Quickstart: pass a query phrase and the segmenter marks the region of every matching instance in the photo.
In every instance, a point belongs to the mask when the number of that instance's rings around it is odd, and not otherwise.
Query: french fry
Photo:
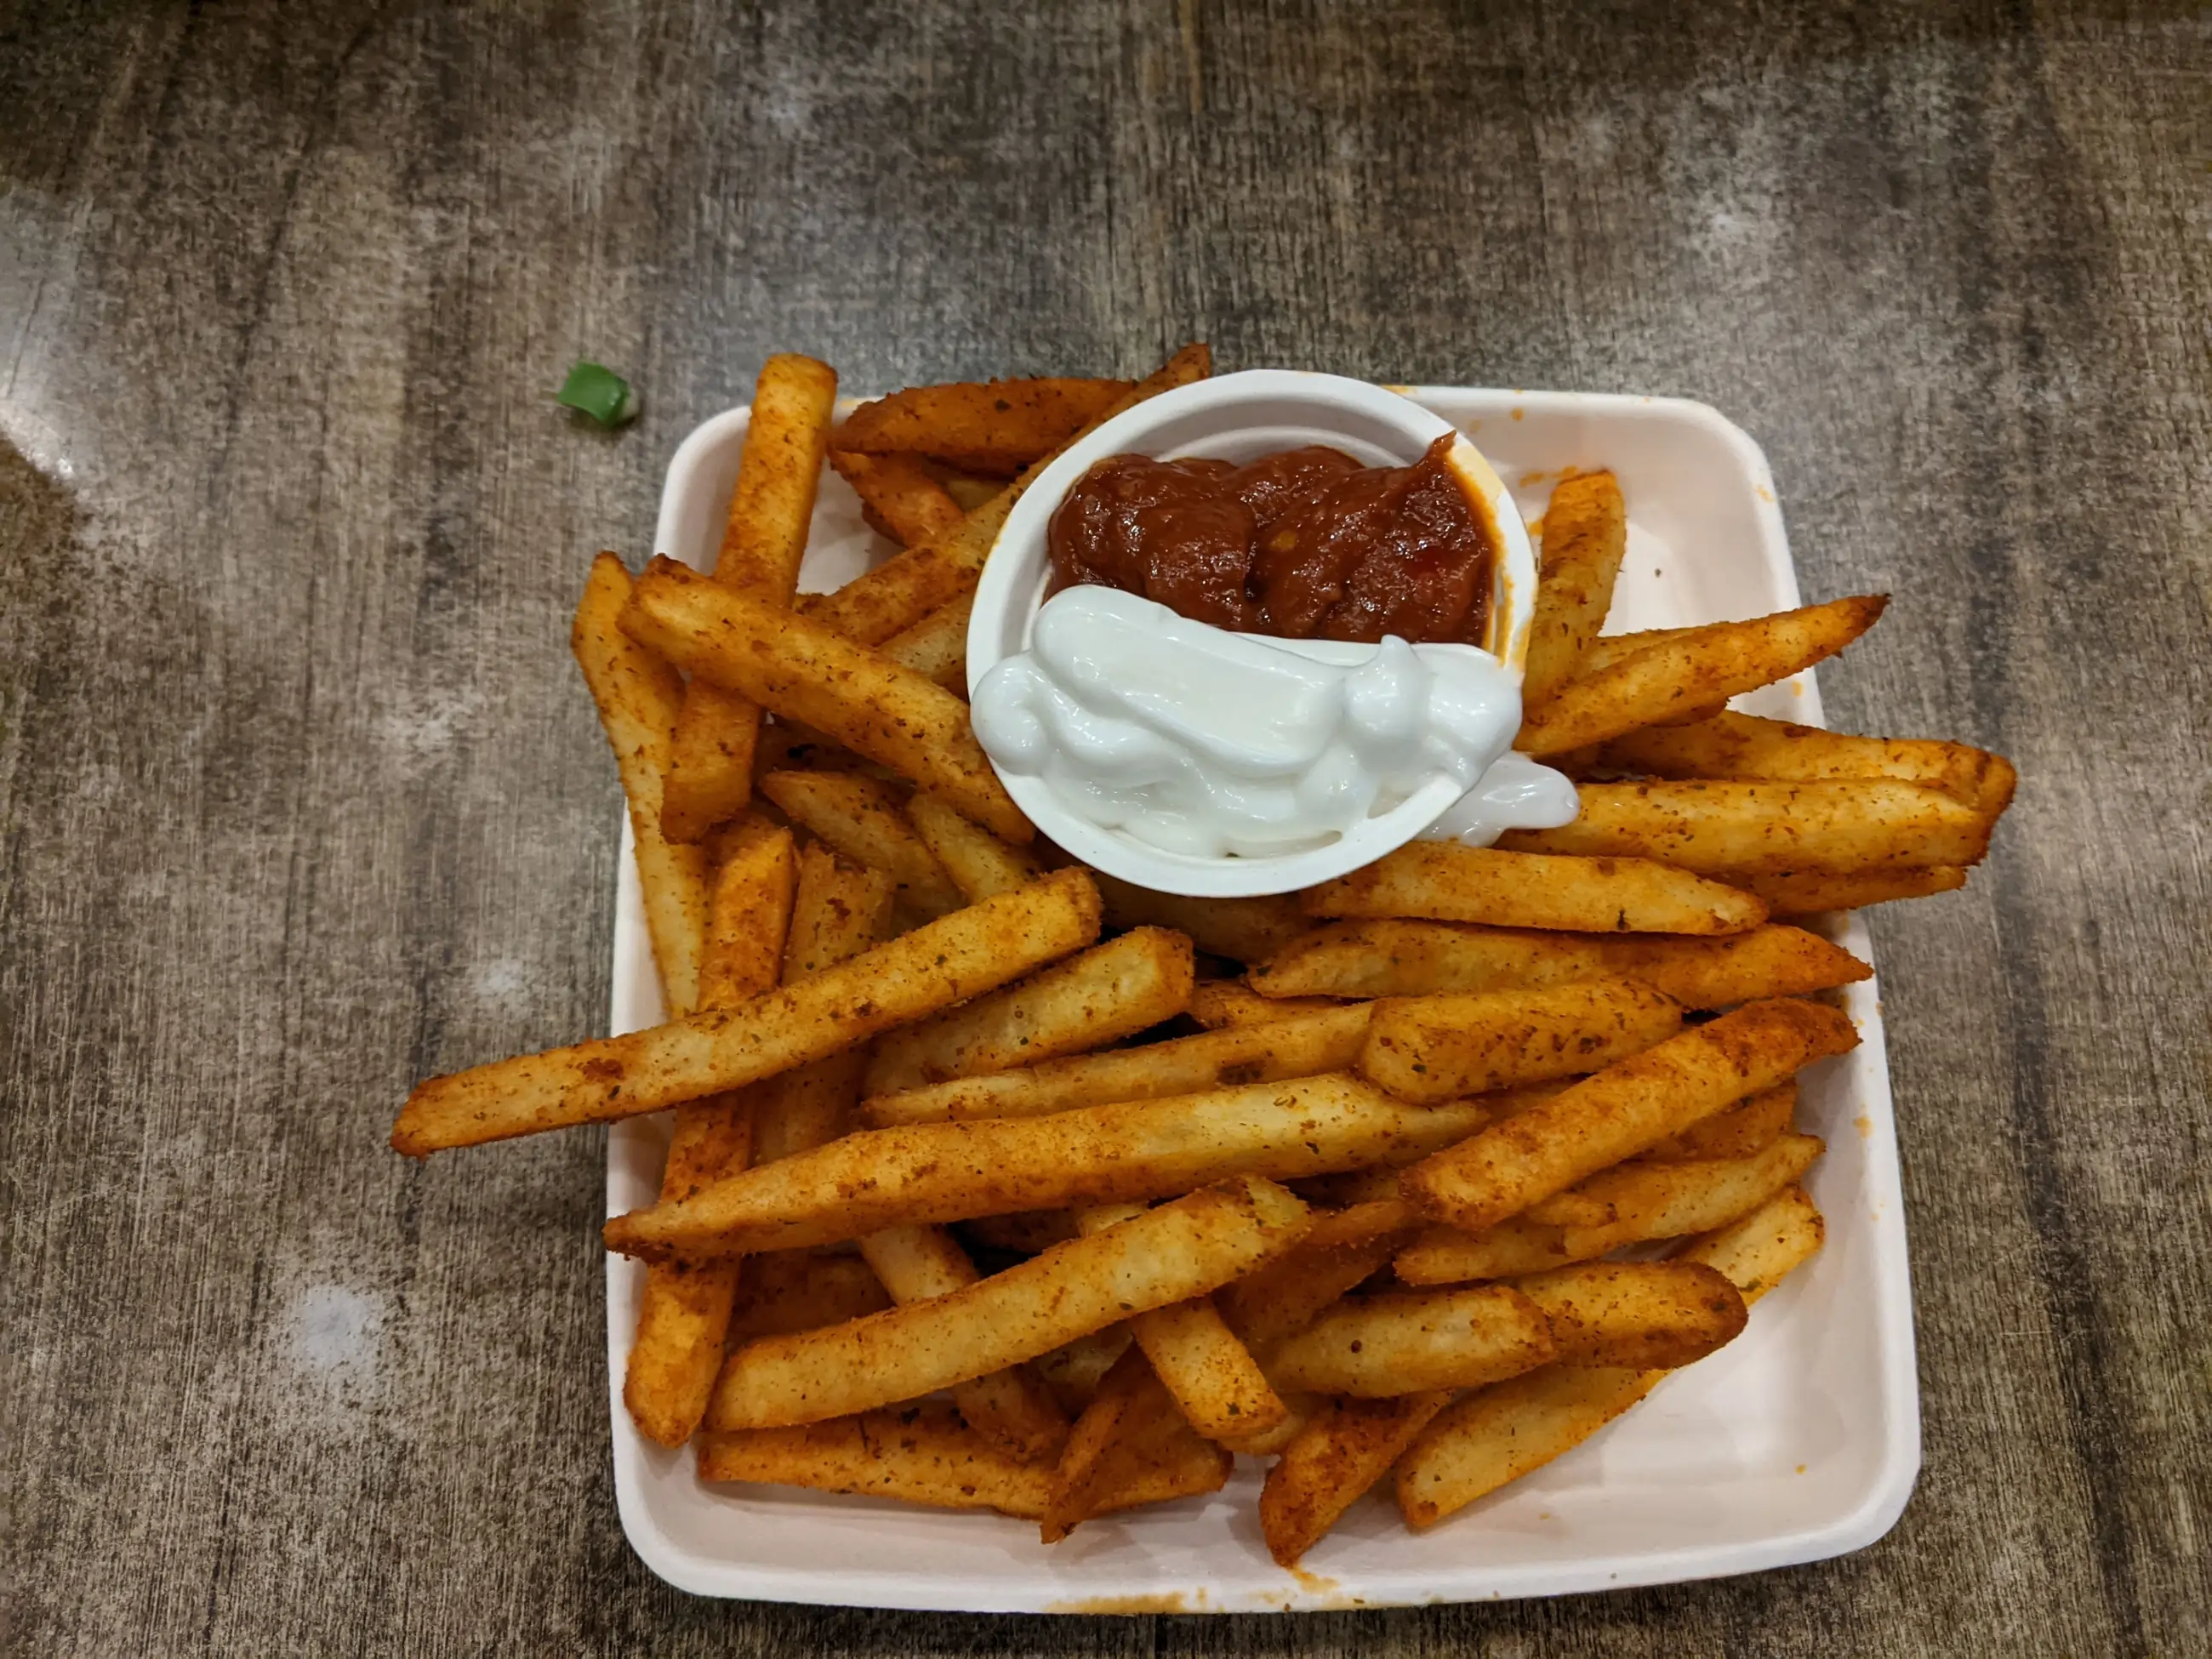
[[[1035,833],[999,781],[968,726],[965,704],[929,681],[816,623],[720,586],[672,561],[657,558],[635,587],[620,623],[627,633],[695,676],[747,696],[780,716],[807,725],[943,799],[1005,839],[1025,843]]]
[[[1689,711],[1725,703],[1729,697],[1788,677],[1832,656],[1871,627],[1887,605],[1887,596],[1869,594],[1709,629],[1646,648],[1564,684],[1526,717],[1514,745],[1518,750],[1540,757],[1583,747]]]
[[[803,557],[835,400],[836,375],[827,365],[804,356],[785,354],[769,357],[758,377],[714,580],[773,611],[789,609]],[[743,810],[750,792],[760,719],[759,708],[720,684],[696,678],[687,689],[675,730],[662,815],[664,832],[672,842],[696,842],[711,827]]]
[[[1299,940],[1249,977],[1252,988],[1271,997],[1320,995],[1368,998],[1480,992],[1566,983],[1617,974],[1635,977],[1691,1009],[1715,1009],[1762,997],[1802,995],[1869,978],[1872,969],[1840,947],[1804,930],[1769,924],[1736,933],[1705,937],[1563,934],[1422,921],[1374,920],[1331,924]]]
[[[1733,625],[1722,623],[1657,629],[1597,637],[1589,641],[1575,667],[1575,678],[1592,676],[1632,655],[1656,646],[1701,634],[1711,629]]]
[[[967,901],[909,823],[895,791],[874,779],[854,773],[800,771],[770,773],[759,780],[760,791],[797,825],[854,863],[888,874],[893,882],[896,896],[921,915],[933,919],[963,907]]]
[[[1490,1119],[1490,1108],[1475,1101],[1421,1108],[1401,1104],[1350,1077],[1332,1075],[1164,1099],[1085,1108],[1044,1117],[919,1125],[856,1133],[813,1152],[752,1169],[678,1203],[631,1212],[606,1224],[608,1248],[643,1257],[696,1259],[825,1243],[908,1221],[951,1222],[979,1216],[1167,1196],[1206,1182],[1245,1174],[1285,1179],[1409,1159],[1465,1138]]]
[[[1079,1416],[1095,1401],[1107,1373],[1130,1347],[1133,1340],[1126,1326],[1115,1326],[1077,1339],[1031,1363],[1070,1416]]]
[[[1438,1228],[1423,1235],[1398,1255],[1394,1269],[1401,1282],[1430,1285],[1519,1276],[1601,1257],[1623,1247],[1725,1227],[1803,1175],[1823,1149],[1816,1137],[1786,1134],[1742,1159],[1657,1164],[1635,1163],[1604,1171],[1561,1198],[1575,1201],[1551,1212],[1557,1216],[1581,1215],[1588,1224],[1565,1225],[1522,1214],[1476,1235]]]
[[[1626,513],[1618,483],[1610,471],[1597,471],[1564,480],[1554,489],[1544,516],[1540,567],[1522,685],[1523,708],[1538,709],[1574,672],[1589,641],[1598,635],[1611,605],[1615,580],[1626,549]]]
[[[906,629],[885,640],[879,647],[883,654],[965,701],[968,694],[965,653],[974,597],[972,592],[947,602]]]
[[[1306,1224],[1305,1206],[1272,1182],[1241,1177],[1200,1189],[1091,1237],[1076,1240],[951,1294],[892,1309],[845,1326],[757,1341],[730,1354],[716,1388],[708,1421],[716,1430],[781,1426],[845,1415],[921,1395],[1022,1363],[1136,1312],[1206,1294],[1294,1243]]]
[[[623,1402],[641,1433],[672,1448],[687,1441],[700,1422],[722,1359],[738,1281],[738,1263],[727,1261],[693,1270],[665,1265],[648,1269],[625,1374]],[[756,822],[718,872],[708,929],[708,945],[702,976],[703,1007],[728,1007],[775,984],[793,900],[796,859],[790,833]],[[752,1107],[742,1091],[690,1103],[677,1109],[660,1188],[663,1199],[679,1199],[746,1165],[752,1148]]]
[[[876,1096],[1051,1059],[1119,1040],[1171,1018],[1188,1006],[1194,977],[1190,940],[1164,929],[1142,929],[1116,938],[993,995],[880,1039],[865,1073],[866,1093]]]
[[[1294,1019],[1317,1017],[1340,1009],[1343,1005],[1325,998],[1269,999],[1262,997],[1239,981],[1215,979],[1196,982],[1186,1012],[1194,1021],[1212,1033],[1243,1030]]]
[[[1030,852],[1007,845],[927,793],[919,793],[907,803],[907,815],[914,830],[963,896],[971,903],[1039,878],[1044,868]]]
[[[1375,1005],[1358,1071],[1401,1099],[1432,1103],[1595,1071],[1655,1046],[1680,1029],[1682,1011],[1677,1003],[1635,979],[1604,978],[1532,989],[1387,1000]]]
[[[1164,1042],[1048,1061],[1042,1064],[869,1097],[861,1103],[862,1117],[876,1127],[1000,1117],[1036,1116],[1102,1103],[1155,1099],[1219,1088],[1314,1076],[1350,1068],[1364,1042],[1369,1015],[1366,1005],[1354,1004],[1291,1017],[1259,1027],[1237,1027]]]
[[[1431,1419],[1454,1398],[1451,1389],[1438,1389],[1389,1398],[1347,1398],[1329,1402],[1287,1443],[1266,1477],[1258,1506],[1262,1534],[1273,1559],[1291,1570],[1358,1498],[1376,1484]]]
[[[1744,874],[1734,878],[1771,906],[1776,915],[1801,916],[1860,908],[1877,903],[1929,896],[1964,887],[1968,872],[1960,866],[1891,866],[1837,873],[1802,872],[1780,875]]]
[[[836,447],[834,441],[826,455],[830,465],[853,489],[860,503],[863,518],[878,533],[909,546],[945,533],[957,525],[964,511],[915,456],[898,453],[864,454]]]
[[[1028,1462],[1054,1456],[1068,1437],[1069,1424],[1040,1378],[1026,1366],[1017,1365],[952,1385],[952,1397],[966,1423],[997,1447]],[[896,1302],[904,1304],[949,1295],[978,1283],[980,1276],[961,1247],[940,1227],[909,1224],[866,1236],[858,1242],[861,1255]]]
[[[1029,1520],[1042,1515],[1051,1471],[996,1446],[945,1403],[917,1400],[895,1407],[798,1425],[711,1434],[702,1438],[697,1461],[702,1481],[771,1484],[884,1498],[944,1509],[989,1510]]]
[[[1747,1304],[1756,1303],[1820,1248],[1825,1239],[1825,1220],[1802,1188],[1792,1183],[1742,1218],[1693,1242],[1675,1257],[1677,1261],[1707,1265],[1723,1273],[1737,1288]]]
[[[1576,1365],[1670,1369],[1692,1363],[1731,1341],[1746,1325],[1745,1302],[1733,1283],[1722,1272],[1698,1262],[1679,1261],[1642,1262],[1586,1262],[1514,1280],[1511,1286],[1542,1310],[1559,1363]]]
[[[1718,934],[1742,932],[1765,921],[1765,906],[1748,895],[1685,871],[1632,856],[1551,857],[1443,842],[1414,842],[1396,849],[1371,866],[1307,890],[1304,907],[1311,916],[1376,918],[1402,917],[1577,932]]]
[[[1237,898],[1207,898],[1163,894],[1100,873],[1097,877],[1110,927],[1119,930],[1146,925],[1169,927],[1190,936],[1202,950],[1245,963],[1265,961],[1312,927],[1293,896]]]
[[[1795,1116],[1798,1089],[1793,1080],[1752,1096],[1692,1125],[1687,1131],[1660,1142],[1637,1157],[1639,1162],[1680,1163],[1747,1158],[1765,1148],[1790,1130]]]
[[[1852,736],[1785,721],[1725,712],[1692,725],[1635,731],[1604,744],[1600,759],[1608,768],[1672,780],[1748,780],[1812,781],[1885,778],[1940,788],[1993,819],[2007,808],[2017,785],[2017,773],[2003,757],[1962,744],[1928,739],[1893,739]]]
[[[571,645],[618,765],[633,833],[645,913],[665,1001],[672,1015],[687,1014],[696,1007],[711,875],[704,849],[668,841],[661,831],[662,806],[674,727],[682,703],[684,684],[672,666],[629,638],[616,623],[633,589],[629,574],[615,554],[601,553],[593,562],[574,618]]]
[[[838,433],[839,448],[860,454],[921,453],[970,472],[1011,475],[1056,449],[1128,396],[1134,386],[1130,381],[1062,378],[939,385],[911,388],[861,405],[850,415]]]
[[[410,1156],[579,1124],[629,1117],[749,1083],[821,1058],[999,986],[1096,938],[1098,924],[1097,892],[1081,871],[1069,870],[927,925],[793,986],[766,994],[735,1009],[697,1014],[620,1037],[587,1042],[426,1080],[414,1089],[392,1131],[394,1149]]]
[[[1269,1378],[1280,1389],[1365,1398],[1382,1398],[1432,1389],[1482,1386],[1548,1364],[1556,1354],[1544,1310],[1512,1287],[1493,1285],[1459,1290],[1401,1292],[1346,1300],[1276,1346],[1265,1361]]]
[[[799,602],[802,613],[859,644],[875,645],[889,639],[972,590],[1012,504],[1054,456],[1048,454],[1030,467],[1010,485],[970,511],[951,531],[908,549],[831,594],[811,596]],[[1202,344],[1184,348],[1102,413],[1100,422],[1158,393],[1205,377],[1210,370],[1210,354]]]
[[[1812,783],[1675,781],[1578,785],[1582,815],[1563,829],[1508,831],[1500,842],[1521,852],[1619,860],[1650,859],[1721,879],[1814,872],[1846,873],[1886,865],[1972,865],[1986,852],[1991,824],[1981,813],[1941,789],[1885,779]]]
[[[1805,1000],[1780,1000],[1750,1003],[1638,1054],[1429,1158],[1407,1172],[1402,1182],[1407,1199],[1430,1217],[1470,1233],[1480,1231],[1674,1134],[1747,1096],[1773,1087],[1815,1060],[1846,1052],[1859,1041],[1850,1019],[1835,1009]]]
[[[1217,1489],[1224,1483],[1233,1460],[1226,1450],[1204,1440],[1191,1430],[1139,1348],[1130,1346],[1115,1361],[1074,1426],[1051,1478],[1040,1529],[1043,1542],[1058,1542],[1083,1521],[1113,1510],[1133,1485],[1165,1496]]]
[[[1309,1325],[1328,1308],[1385,1266],[1406,1237],[1414,1218],[1401,1201],[1386,1200],[1316,1216],[1305,1236],[1285,1254],[1221,1291],[1217,1301],[1225,1321],[1249,1347],[1263,1353]]]
[[[766,1253],[746,1260],[738,1296],[727,1331],[727,1346],[732,1347],[758,1338],[840,1324],[888,1308],[890,1299],[873,1270],[859,1256],[795,1251]]]

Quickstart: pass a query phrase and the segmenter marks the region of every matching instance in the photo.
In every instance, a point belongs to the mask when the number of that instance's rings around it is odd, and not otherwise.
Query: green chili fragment
[[[557,403],[582,413],[605,428],[620,427],[637,416],[640,403],[629,382],[598,363],[581,359],[573,366],[556,395]]]

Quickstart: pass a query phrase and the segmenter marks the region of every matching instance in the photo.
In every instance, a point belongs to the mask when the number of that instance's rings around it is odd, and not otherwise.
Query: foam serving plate
[[[1807,1184],[1829,1224],[1824,1250],[1754,1309],[1747,1331],[1728,1348],[1662,1382],[1644,1403],[1568,1455],[1421,1535],[1406,1531],[1385,1490],[1357,1504],[1294,1573],[1273,1565],[1254,1510],[1263,1464],[1245,1458],[1224,1492],[1086,1523],[1060,1546],[1042,1547],[1031,1522],[781,1488],[700,1485],[690,1449],[670,1453],[637,1434],[620,1400],[644,1269],[617,1255],[607,1257],[608,1386],[618,1508],[629,1539],[647,1566],[692,1594],[836,1605],[985,1612],[1246,1612],[1461,1601],[1580,1592],[1736,1574],[1825,1559],[1866,1547],[1887,1531],[1905,1508],[1919,1467],[1918,1408],[1902,1202],[1877,981],[1843,994],[1863,1043],[1806,1073],[1799,1121],[1828,1142]],[[1421,387],[1408,393],[1467,431],[1534,518],[1563,468],[1609,466],[1620,476],[1630,509],[1629,547],[1607,631],[1747,617],[1799,604],[1797,584],[1765,457],[1747,435],[1706,405],[1662,398]],[[741,408],[708,420],[681,445],[667,474],[655,549],[704,567],[716,550],[748,416]],[[625,817],[618,882],[610,1030],[625,1033],[662,1018]],[[848,486],[825,473],[802,586],[834,588],[891,550],[864,526]],[[611,1130],[606,1200],[610,1215],[653,1201],[666,1138],[665,1121],[646,1118]],[[1819,694],[1810,674],[1737,700],[1745,710],[1820,724]],[[1868,958],[1868,933],[1850,917],[1832,936]]]

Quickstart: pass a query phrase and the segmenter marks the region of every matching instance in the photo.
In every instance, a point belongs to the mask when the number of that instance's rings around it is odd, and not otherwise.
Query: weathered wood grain
[[[2206,1407],[2208,751],[2212,745],[2212,25],[2192,6],[1630,7],[1131,3],[1061,8],[0,4],[0,1647],[12,1652],[633,1650],[661,1653],[2185,1653],[2207,1645],[2212,1426]],[[1919,1297],[1927,1469],[1899,1528],[1856,1558],[1746,1580],[1548,1604],[1236,1620],[915,1618],[690,1601],[651,1579],[622,1540],[607,1471],[595,1133],[405,1165],[383,1146],[392,1109],[416,1076],[596,1030],[604,1016],[617,797],[563,634],[589,554],[647,551],[660,466],[693,421],[738,398],[771,349],[821,354],[860,389],[960,373],[1129,372],[1194,336],[1229,366],[1295,362],[1381,378],[1685,392],[1726,409],[1768,446],[1809,595],[1891,588],[1890,618],[1824,682],[1840,724],[1965,737],[2012,753],[2026,781],[1990,866],[1966,891],[1877,917]],[[546,394],[578,354],[632,374],[647,413],[614,439],[571,428]]]

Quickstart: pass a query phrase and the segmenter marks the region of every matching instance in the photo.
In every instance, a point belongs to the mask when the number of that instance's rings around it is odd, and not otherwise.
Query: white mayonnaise
[[[972,726],[985,751],[1003,772],[1040,779],[1073,816],[1163,851],[1199,858],[1282,854],[1325,845],[1444,778],[1461,792],[1426,833],[1486,846],[1509,827],[1554,827],[1574,818],[1577,798],[1569,780],[1509,750],[1522,720],[1518,684],[1490,654],[1468,645],[1411,645],[1394,636],[1376,646],[1264,639],[1189,620],[1156,603],[1103,586],[1078,586],[1054,596],[1037,614],[1028,650],[1000,661],[974,689]]]

